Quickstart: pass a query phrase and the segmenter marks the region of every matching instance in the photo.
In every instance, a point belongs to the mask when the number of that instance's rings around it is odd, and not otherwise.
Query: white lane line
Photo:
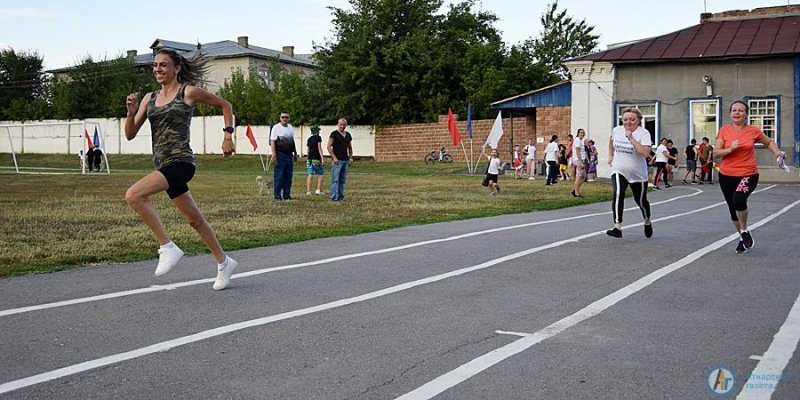
[[[790,361],[797,348],[800,337],[800,296],[798,296],[784,323],[775,336],[770,346],[763,356],[759,358],[759,362],[743,386],[737,398],[739,400],[770,399],[780,382],[786,379],[783,375],[783,371]]]
[[[236,279],[284,270],[296,269],[356,258],[404,250],[416,247],[463,239],[491,233],[540,225],[555,223],[610,214],[612,212],[600,212],[557,219],[496,228],[438,239],[424,241],[383,249],[351,254],[307,262],[283,266],[260,269],[232,275],[232,279]],[[0,312],[0,317],[66,306],[155,292],[203,284],[212,283],[215,278],[208,278],[163,285],[155,285],[145,288],[135,289],[92,296],[3,310]],[[697,195],[703,192],[698,189],[690,188],[697,192],[687,195],[679,196],[652,204],[658,205]],[[773,185],[761,190],[767,190],[775,186]],[[632,207],[626,210],[632,210],[638,207]]]
[[[529,333],[524,333],[520,332],[506,331],[498,330],[494,332],[501,335],[508,335],[525,337],[532,335]]]
[[[412,400],[429,399],[457,385],[506,359],[562,332],[567,329],[600,313],[657,281],[667,275],[697,260],[701,257],[720,248],[726,244],[739,238],[739,234],[732,234],[693,252],[685,257],[654,272],[609,295],[598,300],[575,313],[552,324],[537,332],[485,354],[451,371],[440,376],[416,389],[397,398],[399,400]],[[762,226],[800,204],[800,199],[755,224],[749,227],[752,231]],[[797,336],[792,336],[791,352],[788,344],[781,345],[781,350],[788,351],[787,363],[790,356],[797,344]],[[794,324],[800,324],[800,314],[794,319]],[[800,326],[795,325],[793,330]],[[795,308],[799,307],[796,302]],[[784,368],[785,362],[780,370]]]
[[[6,383],[0,385],[0,394],[109,365],[168,350],[177,347],[229,333],[248,328],[254,327],[362,302],[407,290],[420,286],[491,267],[495,265],[566,244],[575,243],[584,239],[605,234],[605,230],[581,235],[511,254],[476,265],[414,281],[408,282],[361,295],[315,306],[233,324],[162,342],[153,345],[88,361]],[[725,203],[721,202],[687,212],[672,215],[659,219],[653,220],[653,223],[677,218],[701,212]]]

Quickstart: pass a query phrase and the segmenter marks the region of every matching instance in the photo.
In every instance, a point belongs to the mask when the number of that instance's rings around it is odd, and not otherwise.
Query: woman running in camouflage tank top
[[[213,230],[204,217],[189,191],[187,184],[195,174],[195,162],[193,153],[189,144],[191,119],[195,105],[200,103],[222,108],[225,126],[222,148],[224,156],[233,154],[232,127],[233,117],[230,103],[204,90],[192,85],[202,81],[202,76],[205,71],[205,61],[196,57],[189,61],[172,49],[162,49],[156,54],[153,65],[153,72],[162,89],[145,95],[140,104],[136,93],[127,96],[127,118],[125,126],[125,135],[128,140],[134,139],[146,118],[150,122],[152,133],[153,162],[156,170],[141,179],[128,189],[125,200],[139,215],[145,224],[152,230],[160,244],[158,265],[155,274],[159,276],[169,272],[184,254],[169,238],[157,212],[149,199],[151,195],[165,191],[187,221],[198,233],[210,250],[217,262],[217,276],[213,286],[214,291],[223,289],[229,284],[230,279],[238,264],[224,253]]]

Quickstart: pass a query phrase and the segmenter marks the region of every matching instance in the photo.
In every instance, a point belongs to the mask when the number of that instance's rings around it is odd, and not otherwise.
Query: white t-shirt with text
[[[537,146],[531,145],[526,145],[525,149],[528,153],[526,157],[526,160],[531,160],[535,159],[536,147]]]
[[[646,158],[637,153],[633,145],[627,138],[625,134],[626,132],[624,126],[618,126],[612,130],[611,138],[614,151],[613,159],[611,167],[611,174],[619,174],[623,176],[630,182],[647,182],[648,178],[647,163]],[[652,144],[649,131],[639,126],[632,134],[633,139],[645,146],[650,147]]]

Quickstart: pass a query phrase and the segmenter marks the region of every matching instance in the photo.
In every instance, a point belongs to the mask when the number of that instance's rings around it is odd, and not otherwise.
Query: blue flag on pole
[[[471,101],[468,102],[467,119],[467,131],[470,138],[471,140],[473,136],[472,130],[471,109]]]
[[[100,148],[100,144],[98,132],[97,127],[95,127],[94,134],[93,143],[95,148]]]

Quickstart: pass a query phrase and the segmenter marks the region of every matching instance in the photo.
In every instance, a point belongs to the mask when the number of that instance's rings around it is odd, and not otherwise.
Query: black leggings
[[[736,177],[724,175],[719,172],[718,179],[721,190],[728,206],[732,221],[738,221],[737,211],[743,211],[747,210],[747,200],[751,193],[756,189],[759,177],[759,174],[741,177]]]
[[[668,176],[668,172],[666,168],[667,163],[665,162],[657,162],[655,163],[657,170],[654,180],[654,184],[657,188],[658,185],[660,176],[663,174],[663,178],[665,185],[669,185]]]
[[[624,203],[625,193],[628,186],[632,189],[634,200],[641,210],[644,219],[649,219],[651,215],[650,206],[646,195],[647,191],[646,182],[628,182],[626,178],[620,174],[613,174],[611,177],[613,192],[612,209],[613,211],[614,223],[622,223],[622,218],[624,207]]]

